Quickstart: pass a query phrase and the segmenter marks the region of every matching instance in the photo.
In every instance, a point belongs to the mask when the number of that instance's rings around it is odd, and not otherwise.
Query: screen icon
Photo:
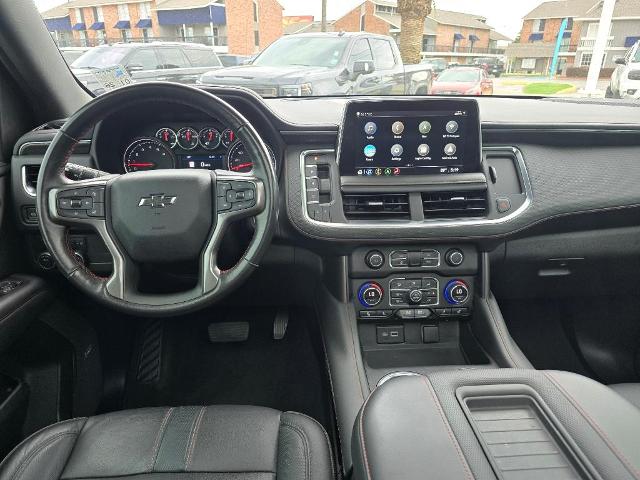
[[[363,171],[362,169],[358,169],[357,171],[357,175],[363,175]]]
[[[371,158],[376,155],[376,147],[373,145],[370,144],[364,147],[364,153],[366,157]]]
[[[424,135],[428,134],[431,130],[432,127],[430,122],[428,121],[422,121],[419,125],[419,132]]]
[[[400,135],[403,133],[404,129],[405,128],[403,123],[399,121],[397,121],[392,124],[392,130],[395,135]]]
[[[446,125],[446,130],[449,134],[453,134],[457,132],[459,128],[459,126],[458,122],[454,121],[449,121]]]
[[[391,148],[391,155],[395,157],[398,157],[402,155],[403,153],[403,149],[402,145],[398,144],[394,144]]]
[[[372,122],[367,122],[365,125],[364,130],[367,135],[374,135],[377,131],[377,127],[376,123]]]
[[[455,144],[451,143],[450,143],[445,146],[444,151],[447,156],[452,156],[456,154],[457,148]]]
[[[377,176],[381,176],[383,172],[381,168],[376,168],[375,171],[375,175]]]
[[[419,156],[424,157],[428,155],[430,151],[430,149],[429,145],[425,144],[420,144],[418,147],[417,151]]]
[[[374,172],[374,170],[370,168],[368,169],[366,169],[366,175],[368,176],[372,176]]]
[[[400,175],[401,171],[399,167],[395,167],[394,169],[393,167],[393,175]]]
[[[384,173],[387,177],[388,176],[392,175],[392,169],[390,168],[385,168]]]

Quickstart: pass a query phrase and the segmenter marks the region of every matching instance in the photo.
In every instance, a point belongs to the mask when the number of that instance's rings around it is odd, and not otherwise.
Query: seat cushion
[[[640,409],[640,383],[625,383],[623,384],[618,384],[610,385],[610,389],[611,388],[628,401]]]
[[[117,412],[94,417],[73,419],[50,426],[33,435],[16,448],[0,466],[0,480],[36,480],[120,478],[135,475],[136,480],[171,480],[175,479],[220,480],[237,480],[298,479],[321,480],[334,478],[330,445],[324,429],[314,420],[301,414],[259,407],[239,406],[210,406],[203,407],[150,408]]]

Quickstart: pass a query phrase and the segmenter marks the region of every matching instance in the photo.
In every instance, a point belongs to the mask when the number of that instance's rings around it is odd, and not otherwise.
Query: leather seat
[[[618,384],[610,385],[610,389],[611,388],[628,401],[640,409],[640,383],[625,383],[623,384]]]
[[[328,438],[323,428],[314,420],[301,414],[247,406],[212,406],[200,407],[151,408],[117,412],[93,417],[68,420],[48,427],[34,434],[11,452],[0,466],[0,480],[102,479],[119,480],[130,477],[139,480],[237,480],[297,479],[322,480],[334,478],[331,451]]]

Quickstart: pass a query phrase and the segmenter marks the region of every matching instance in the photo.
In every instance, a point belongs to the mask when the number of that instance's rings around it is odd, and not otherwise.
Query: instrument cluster
[[[156,125],[147,129],[129,143],[123,154],[123,167],[125,172],[131,172],[160,169],[190,168],[195,169],[224,169],[236,172],[250,172],[253,167],[253,161],[247,154],[243,144],[238,140],[234,131],[229,128],[221,128],[211,125],[201,125],[194,124],[185,126]],[[268,147],[272,162],[275,168],[275,158],[273,150]]]

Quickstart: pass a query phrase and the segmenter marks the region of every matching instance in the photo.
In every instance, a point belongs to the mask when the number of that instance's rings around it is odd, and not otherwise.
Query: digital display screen
[[[224,160],[224,155],[214,154],[205,155],[199,154],[201,155],[177,155],[178,168],[205,169],[213,170],[227,168],[223,166]]]
[[[444,175],[479,171],[481,158],[479,113],[477,102],[472,99],[458,100],[431,99],[406,101],[391,100],[379,101],[357,101],[349,103],[346,108],[339,155],[341,176],[382,177],[414,175]]]

